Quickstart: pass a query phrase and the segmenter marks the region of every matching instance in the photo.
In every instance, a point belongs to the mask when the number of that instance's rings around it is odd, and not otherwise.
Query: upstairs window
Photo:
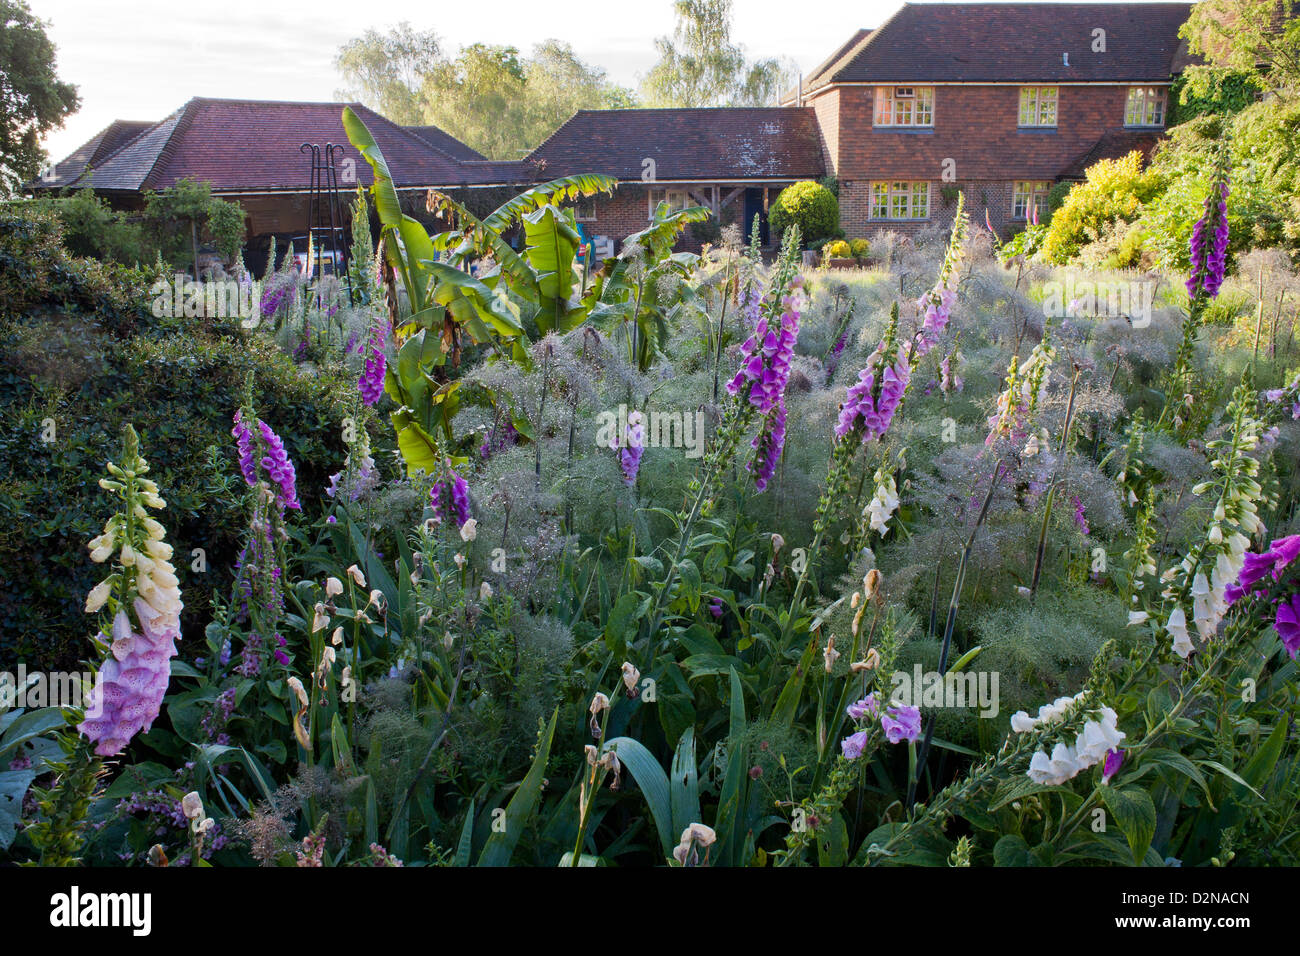
[[[1042,222],[1046,220],[1048,193],[1052,184],[1044,181],[1022,181],[1014,183],[1012,211],[1012,217],[1016,219],[1028,219],[1032,210],[1036,208],[1038,221]]]
[[[1156,127],[1163,126],[1165,121],[1166,101],[1167,90],[1162,87],[1129,87],[1127,98],[1124,122],[1125,126],[1149,126]]]
[[[1022,87],[1020,91],[1020,100],[1018,126],[1023,127],[1042,127],[1053,128],[1057,126],[1058,87]]]
[[[876,87],[874,99],[874,125],[878,127],[933,127],[934,87]]]
[[[871,187],[871,201],[870,218],[882,220],[923,220],[929,218],[929,182],[896,181],[894,182],[872,182]]]

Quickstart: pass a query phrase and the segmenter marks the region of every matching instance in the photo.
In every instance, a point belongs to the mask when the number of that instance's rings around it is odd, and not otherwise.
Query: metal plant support
[[[356,303],[347,260],[347,243],[342,240],[343,217],[335,159],[336,152],[342,154],[344,147],[327,142],[323,148],[317,144],[303,143],[300,147],[300,153],[311,153],[311,166],[307,221],[307,233],[312,253],[322,262],[327,249],[330,260],[340,279],[346,283],[350,307]],[[313,265],[309,260],[308,269]]]

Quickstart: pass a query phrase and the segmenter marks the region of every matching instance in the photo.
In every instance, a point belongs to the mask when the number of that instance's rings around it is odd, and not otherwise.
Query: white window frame
[[[1058,124],[1059,102],[1059,88],[1054,86],[1025,86],[1020,88],[1020,95],[1018,111],[1018,127],[1023,128],[1056,128]]]
[[[574,212],[575,220],[579,222],[593,222],[597,220],[597,202],[595,198],[583,198],[574,203]]]
[[[672,211],[679,211],[693,205],[687,189],[683,187],[653,187],[648,192],[648,198],[647,221],[653,220],[656,209],[660,201],[668,201]]]
[[[872,181],[869,185],[869,219],[873,221],[916,222],[926,221],[930,218],[931,194],[930,181],[892,181]],[[880,216],[882,208],[885,214]]]
[[[1124,126],[1131,127],[1164,128],[1167,112],[1168,89],[1162,86],[1130,86],[1128,90],[1125,103]]]
[[[1052,185],[1049,181],[1014,181],[1013,186],[1011,218],[1018,220],[1026,220],[1030,218],[1031,203],[1037,205],[1039,221],[1042,222],[1047,212],[1047,197]]]
[[[922,87],[876,86],[873,99],[873,126],[877,128],[917,128],[928,129],[934,127],[934,110],[935,88],[931,86]]]

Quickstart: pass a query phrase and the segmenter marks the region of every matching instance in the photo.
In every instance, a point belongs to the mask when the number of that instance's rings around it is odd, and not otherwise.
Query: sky
[[[405,19],[418,29],[434,29],[449,51],[476,42],[513,45],[526,52],[544,38],[568,42],[583,60],[605,69],[611,81],[634,88],[655,60],[653,38],[673,32],[673,0],[561,0],[557,3],[516,0],[413,4],[407,0],[304,0],[276,3],[265,0],[223,0],[215,4],[182,3],[172,0],[28,0],[34,13],[45,22],[56,48],[58,76],[79,86],[83,106],[44,141],[52,160],[59,161],[115,119],[160,120],[194,96],[281,100],[332,101],[343,83],[332,63],[340,45],[371,27],[382,31]],[[733,36],[751,58],[787,58],[807,73],[861,27],[875,27],[902,4],[897,0],[734,0]]]

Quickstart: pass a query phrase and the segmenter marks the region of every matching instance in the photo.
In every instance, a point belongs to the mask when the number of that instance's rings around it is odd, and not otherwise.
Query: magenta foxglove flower
[[[860,731],[843,739],[841,743],[843,756],[847,759],[851,760],[855,760],[861,757],[865,749],[868,734],[864,731]]]
[[[1085,509],[1083,503],[1077,495],[1073,497],[1074,511],[1074,520],[1081,533],[1086,536],[1090,533],[1090,528],[1086,518]]]
[[[866,366],[859,372],[859,380],[848,388],[846,399],[841,409],[835,433],[838,438],[844,438],[857,429],[861,430],[862,440],[864,444],[883,436],[890,426],[908,385],[911,371],[907,358],[888,337],[868,358]],[[886,356],[886,351],[893,353],[892,363]]]
[[[1124,760],[1124,751],[1120,749],[1111,749],[1106,755],[1103,766],[1102,784],[1107,783],[1118,772],[1122,765]]]
[[[468,485],[465,479],[458,474],[453,476],[452,487],[452,502],[455,510],[458,526],[463,527],[470,518],[470,503]]]
[[[371,335],[369,346],[369,355],[366,357],[363,370],[358,382],[358,386],[363,402],[367,407],[376,404],[383,392],[386,366],[386,361],[383,349],[384,343],[384,331],[378,324]]]
[[[754,332],[741,346],[741,367],[726,387],[730,394],[737,395],[748,389],[746,399],[764,418],[761,430],[751,444],[757,453],[752,468],[757,490],[764,491],[774,474],[783,450],[786,427],[786,411],[784,399],[800,323],[798,296],[783,296],[780,300],[781,313],[779,319],[761,314],[762,299],[758,291],[752,291],[744,309],[746,317],[755,322]],[[791,283],[796,289],[803,284],[801,277],[795,276]]]
[[[641,413],[633,409],[628,415],[626,431],[619,456],[625,482],[629,486],[635,483],[644,450],[645,440],[644,427]]]
[[[1229,188],[1225,177],[1221,176],[1213,185],[1204,202],[1204,214],[1194,227],[1190,244],[1191,274],[1186,284],[1189,294],[1194,298],[1201,294],[1211,298],[1217,295],[1224,278],[1229,231],[1226,209]]]
[[[98,671],[95,684],[86,697],[85,717],[77,729],[95,744],[95,752],[101,756],[111,756],[121,752],[136,734],[150,729],[159,712],[170,678],[170,659],[177,654],[175,643],[180,634],[174,617],[161,615],[138,597],[134,604],[141,631],[135,632],[125,609],[120,609],[113,620],[111,651]]]
[[[234,416],[234,427],[231,433],[236,439],[241,472],[247,484],[251,486],[256,484],[256,473],[255,454],[251,432],[242,420],[241,411],[237,410]]]
[[[764,491],[775,472],[783,450],[787,414],[783,395],[778,400],[775,412],[768,418],[764,428],[755,438],[752,445],[757,451],[754,472],[756,489],[760,492]]]
[[[1253,586],[1271,573],[1274,581],[1280,580],[1282,571],[1300,555],[1300,533],[1272,541],[1269,549],[1259,554],[1247,552],[1243,555],[1243,563],[1235,585],[1231,585],[1225,590],[1224,599],[1229,604],[1234,603],[1244,595],[1254,590]]]
[[[919,708],[910,705],[892,704],[881,718],[881,725],[891,745],[904,741],[914,741],[919,738],[921,730],[921,721]]]
[[[1278,604],[1274,625],[1279,637],[1292,660],[1295,660],[1300,652],[1300,591]]]
[[[281,440],[271,428],[259,419],[257,425],[266,453],[261,459],[260,466],[275,490],[277,499],[283,508],[301,509],[296,493],[296,473]],[[241,411],[236,411],[234,418],[234,427],[231,434],[236,438],[240,461],[241,473],[250,487],[257,483],[257,469],[254,465],[255,451],[250,428],[242,419]]]

